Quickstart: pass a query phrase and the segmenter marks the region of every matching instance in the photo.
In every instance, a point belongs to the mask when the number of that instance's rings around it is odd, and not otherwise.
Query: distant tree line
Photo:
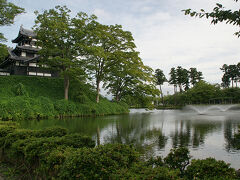
[[[161,94],[162,103],[164,103],[163,95],[161,85],[163,85],[164,82],[168,82],[170,84],[174,86],[174,94],[176,93],[178,88],[180,92],[187,91],[190,87],[194,87],[195,86],[197,82],[199,82],[203,79],[203,75],[201,71],[197,71],[197,69],[195,68],[191,68],[188,70],[179,66],[176,68],[172,67],[169,74],[170,76],[169,80],[168,80],[161,69],[156,69],[155,72],[156,85],[159,85],[160,90]]]
[[[174,87],[174,93],[178,92],[177,91],[177,87],[179,87],[179,91],[182,92],[183,92],[183,88],[185,91],[188,90],[191,86],[193,87],[198,82],[202,80],[203,79],[203,75],[202,72],[196,70],[198,69],[194,68],[191,68],[188,70],[179,66],[176,68],[172,67],[169,74],[170,76],[169,83],[173,85]]]

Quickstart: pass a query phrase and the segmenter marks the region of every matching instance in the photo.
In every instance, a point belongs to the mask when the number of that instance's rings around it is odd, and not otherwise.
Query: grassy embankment
[[[0,119],[38,118],[49,117],[83,116],[94,116],[115,114],[128,113],[128,106],[123,103],[115,103],[111,102],[105,98],[101,97],[100,99],[100,103],[97,104],[95,101],[96,94],[94,90],[90,85],[82,84],[75,82],[71,82],[70,85],[69,102],[63,99],[64,95],[63,80],[58,78],[45,78],[37,77],[15,76],[0,76]]]

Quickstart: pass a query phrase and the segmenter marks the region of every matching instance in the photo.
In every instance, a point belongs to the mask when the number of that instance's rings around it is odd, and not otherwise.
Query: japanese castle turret
[[[37,46],[36,45],[37,40],[36,38],[36,34],[31,30],[24,29],[21,25],[17,38],[16,37],[12,42],[17,44],[15,48],[16,49],[8,49],[9,53],[8,57],[6,59],[3,63],[0,64],[0,75],[18,75],[35,76],[56,77],[57,73],[50,70],[43,65],[39,65],[39,55],[37,55],[37,53],[41,48]]]

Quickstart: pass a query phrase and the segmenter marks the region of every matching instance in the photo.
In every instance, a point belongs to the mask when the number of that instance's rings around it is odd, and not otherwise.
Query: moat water
[[[47,127],[58,126],[65,127],[71,132],[75,132],[91,136],[96,142],[101,144],[112,143],[118,143],[131,144],[147,157],[152,155],[165,157],[169,152],[171,148],[182,146],[187,146],[190,150],[192,158],[197,159],[197,158],[201,159],[209,157],[213,157],[219,160],[223,160],[231,164],[231,167],[238,169],[240,168],[240,150],[237,150],[234,143],[234,134],[238,133],[238,128],[240,124],[240,111],[238,106],[223,105],[221,106],[188,106],[181,110],[154,110],[148,111],[144,109],[132,109],[128,115],[119,115],[90,118],[73,118],[60,120],[56,119],[25,121],[21,121],[21,126],[25,128],[34,129],[42,129]]]

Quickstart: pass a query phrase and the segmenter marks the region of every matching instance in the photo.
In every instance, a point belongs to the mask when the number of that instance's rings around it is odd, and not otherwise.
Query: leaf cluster
[[[203,9],[200,10],[200,12],[193,11],[190,9],[183,10],[183,13],[184,11],[185,15],[189,15],[192,17],[197,17],[202,18],[204,17],[208,19],[209,18],[211,18],[211,22],[212,24],[216,24],[220,22],[225,22],[226,24],[230,24],[238,26],[240,25],[240,10],[236,10],[234,11],[230,9],[226,9],[222,4],[217,3],[215,7],[213,8],[212,12],[205,12],[205,10]],[[234,34],[238,36],[239,37],[240,35],[240,31],[239,31]],[[236,1],[237,3],[237,0],[233,0]]]
[[[14,3],[9,2],[6,0],[0,0],[0,26],[9,25],[13,24],[14,22],[14,20],[15,16],[16,16],[24,12],[24,9],[13,4]],[[4,34],[0,33],[0,41],[4,41],[6,40],[3,35]]]

